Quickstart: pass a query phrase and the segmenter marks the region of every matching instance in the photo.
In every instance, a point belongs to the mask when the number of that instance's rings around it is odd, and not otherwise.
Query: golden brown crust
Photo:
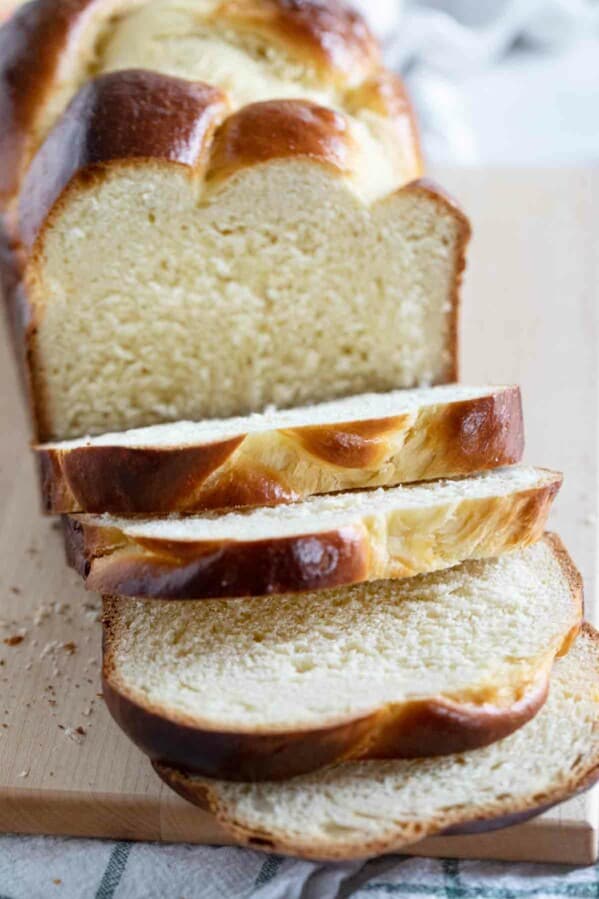
[[[227,118],[227,99],[219,89],[144,70],[127,70],[97,77],[80,90],[39,150],[25,178],[19,206],[19,235],[29,248],[69,191],[95,183],[100,173],[111,165],[165,161],[194,168],[207,168],[206,176],[210,181],[228,177],[245,168],[278,159],[305,159],[332,168],[345,176],[353,171],[354,144],[345,116],[306,100],[275,100],[249,104]],[[430,181],[418,180],[398,189],[425,194],[456,217],[460,233],[455,261],[456,301],[471,227],[455,202]]]
[[[47,227],[49,218],[57,203],[64,202],[66,193],[96,182],[111,163],[151,160],[165,161],[188,167],[199,174],[207,161],[214,131],[227,114],[227,102],[223,93],[216,88],[144,70],[128,70],[97,77],[81,89],[38,152],[25,179],[19,206],[20,236],[27,247],[33,244],[43,224]]]
[[[217,469],[221,469],[243,441],[242,436],[216,443],[172,449],[96,446],[65,451],[55,450],[37,451],[44,508],[49,514],[79,511],[110,512],[123,515],[146,514],[164,515],[177,511],[191,511],[201,506],[202,488]]]
[[[32,131],[39,108],[46,101],[61,55],[65,48],[68,34],[74,20],[93,0],[73,0],[71,4],[57,3],[52,0],[39,0],[18,11],[0,31],[0,120],[2,124],[0,131],[0,205],[4,205],[17,188],[24,169],[25,159],[31,156]],[[37,62],[33,67],[32,58]]]
[[[337,762],[352,759],[381,759],[444,755],[482,747],[509,735],[533,717],[543,705],[548,691],[549,671],[542,672],[537,683],[525,695],[505,707],[439,700],[407,701],[400,705],[391,705],[357,719],[309,730],[268,733],[219,730],[202,726],[202,721],[185,718],[145,703],[138,697],[131,697],[115,671],[111,642],[111,602],[118,603],[117,599],[105,602],[104,627],[103,694],[110,712],[121,728],[153,761],[182,768],[209,777],[238,781],[280,780],[310,772]]]
[[[356,114],[363,110],[369,110],[385,118],[401,120],[409,119],[415,132],[416,128],[412,106],[404,84],[396,74],[385,69],[379,69],[360,84],[345,95],[345,107],[348,112]]]
[[[344,100],[344,108],[347,112],[360,116],[369,111],[390,122],[394,129],[402,159],[402,170],[411,173],[408,180],[420,178],[424,171],[424,165],[415,113],[404,84],[396,74],[385,69],[380,69],[356,88],[346,94]]]
[[[575,768],[557,782],[550,784],[542,792],[538,788],[528,796],[498,799],[480,806],[466,805],[445,811],[425,821],[397,821],[396,825],[378,838],[360,841],[333,836],[320,842],[304,841],[289,835],[250,828],[236,819],[234,811],[219,794],[219,784],[177,768],[155,762],[154,767],[161,779],[184,798],[215,815],[219,823],[233,839],[243,845],[307,859],[332,860],[354,859],[399,851],[425,837],[440,834],[454,835],[482,833],[521,823],[590,788],[599,780],[599,751],[596,744],[589,745],[586,756],[579,758]],[[584,624],[581,639],[590,640],[599,653],[599,633],[588,624]],[[588,673],[596,682],[597,670]]]
[[[323,589],[366,580],[368,571],[368,548],[357,529],[350,528],[304,536],[240,543],[191,543],[184,546],[163,541],[147,540],[135,545],[122,541],[122,533],[112,528],[107,536],[100,528],[88,528],[72,518],[66,518],[67,560],[84,577],[87,589],[114,594],[172,599],[226,598]]]
[[[212,180],[227,177],[245,168],[261,164],[274,159],[293,158],[304,158],[330,167],[342,173],[349,173],[352,169],[352,141],[348,131],[347,120],[341,115],[332,110],[304,100],[272,100],[248,105],[227,119],[216,135],[207,179]]]
[[[552,503],[561,483],[561,476],[550,472],[546,480],[536,487],[506,495],[458,503],[447,518],[431,527],[429,518],[423,518],[421,539],[414,545],[415,516],[408,513],[404,532],[399,525],[399,511],[393,511],[393,548],[380,539],[378,527],[371,534],[364,518],[332,531],[299,533],[291,536],[248,541],[222,540],[194,542],[131,536],[114,526],[104,526],[82,516],[65,517],[65,539],[68,561],[83,577],[88,589],[108,594],[165,599],[193,599],[255,596],[315,590],[383,578],[401,578],[454,565],[469,558],[491,557],[512,549],[524,547],[540,538]],[[411,535],[402,541],[401,533]]]
[[[519,462],[523,451],[523,419],[519,388],[511,387],[476,398],[423,407],[415,419],[410,413],[385,418],[300,427],[257,434],[247,434],[214,443],[175,447],[83,446],[71,449],[36,447],[44,506],[48,513],[87,512],[120,515],[185,513],[244,506],[270,505],[302,499],[315,493],[325,493],[360,487],[387,486],[421,480],[460,476]]]
[[[95,69],[94,46],[112,26],[112,19],[140,5],[144,0],[34,0],[16,13],[0,32],[0,120],[3,124],[0,134],[0,209],[14,198],[31,159],[52,122],[69,100],[68,88],[74,93]],[[379,48],[361,17],[336,0],[224,0],[213,14],[215,28],[225,26],[264,39],[302,64],[321,84],[334,83],[341,89],[375,76],[382,66]],[[57,96],[66,90],[66,95],[57,103]]]
[[[34,0],[17,11],[0,31],[0,160],[0,208],[5,207],[17,192],[28,165],[44,136],[42,124],[58,90],[62,87],[66,72],[79,53],[82,37],[88,27],[94,27],[99,35],[108,19],[117,11],[135,6],[140,0]]]
[[[320,78],[340,83],[363,78],[382,64],[379,47],[362,17],[339,0],[258,0],[225,0],[214,13],[215,22],[225,21],[235,28],[243,28],[280,45],[291,55],[302,60],[308,69],[317,69]]]

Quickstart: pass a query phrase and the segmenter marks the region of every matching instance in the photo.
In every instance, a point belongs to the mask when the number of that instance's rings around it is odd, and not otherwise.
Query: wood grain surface
[[[40,516],[32,460],[27,450],[28,431],[5,331],[0,336],[0,685],[0,831],[81,835],[169,841],[220,842],[220,831],[210,816],[186,804],[160,784],[143,755],[122,736],[107,714],[99,690],[100,641],[99,600],[83,590],[76,575],[65,567],[56,523]],[[590,170],[457,170],[435,173],[472,215],[474,234],[464,294],[462,379],[522,384],[527,430],[527,461],[565,471],[566,479],[550,525],[560,532],[585,576],[587,617],[599,624],[596,599],[598,482],[599,267],[596,238],[599,191],[599,172]],[[414,848],[415,854],[590,863],[597,855],[597,796],[596,791],[526,825],[479,837],[431,839]]]

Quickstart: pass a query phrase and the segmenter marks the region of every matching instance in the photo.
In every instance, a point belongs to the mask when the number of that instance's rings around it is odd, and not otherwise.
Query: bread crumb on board
[[[24,639],[27,632],[23,632],[18,634],[12,635],[3,639],[4,644],[8,646],[16,646],[23,642]]]
[[[95,692],[98,688],[97,667],[99,660],[89,652],[97,641],[97,623],[101,618],[101,601],[99,597],[90,596],[75,604],[66,597],[47,595],[28,603],[29,588],[12,579],[5,586],[7,615],[0,615],[0,647],[5,646],[0,663],[0,673],[11,671],[13,681],[16,673],[34,672],[41,677],[40,692],[36,698],[54,727],[62,720],[60,728],[67,739],[75,744],[84,744],[93,726],[94,714],[97,710]],[[38,708],[32,696],[32,703],[20,703],[19,707],[10,707],[17,696],[7,696],[7,708],[4,715],[0,713],[0,733],[5,740],[16,714],[27,714],[27,708]],[[28,556],[40,558],[41,549],[31,540],[27,550]],[[16,775],[24,782],[30,775],[29,768],[25,768]],[[65,747],[61,740],[57,738],[55,749],[64,753]],[[72,707],[71,699],[79,693],[79,701]],[[12,679],[0,678],[10,684]],[[15,649],[22,644],[21,653]]]
[[[74,742],[80,744],[82,743],[85,736],[86,736],[87,732],[82,726],[78,726],[74,728],[67,726],[59,724],[58,727],[64,732],[65,736]]]

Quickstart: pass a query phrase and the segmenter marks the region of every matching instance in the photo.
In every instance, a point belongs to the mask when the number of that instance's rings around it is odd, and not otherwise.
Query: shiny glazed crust
[[[212,443],[168,447],[84,446],[68,449],[37,447],[37,455],[44,507],[47,513],[169,514],[296,501],[317,493],[335,492],[353,488],[382,486],[446,477],[455,477],[519,462],[523,453],[524,434],[520,390],[516,387],[472,399],[422,407],[415,418],[411,413],[391,417],[245,434]]]
[[[118,17],[142,5],[143,0],[36,0],[15,13],[0,33],[0,120],[4,124],[0,134],[0,209],[14,200],[28,166],[45,135],[72,95],[94,74],[95,46],[106,38]],[[420,168],[420,154],[411,110],[400,81],[383,69],[379,48],[363,20],[337,0],[314,2],[310,0],[224,0],[213,13],[215,23],[263,38],[288,54],[299,63],[315,69],[322,84],[333,84],[348,91],[348,103],[362,104],[385,115],[401,119],[401,135],[410,139],[414,163]]]
[[[206,728],[201,720],[140,700],[119,677],[113,651],[119,628],[118,597],[104,597],[103,628],[103,694],[112,716],[127,735],[155,762],[192,771],[207,777],[243,781],[277,780],[293,777],[343,760],[405,758],[445,755],[482,747],[509,735],[531,719],[543,705],[547,695],[552,661],[537,673],[536,681],[524,689],[514,686],[511,700],[500,706],[440,698],[436,700],[407,700],[403,703],[386,705],[367,715],[349,720],[338,720],[317,729],[284,732],[215,730]],[[568,581],[573,607],[581,621],[583,589],[582,581],[558,536],[552,534],[545,536]],[[556,656],[566,654],[580,630],[578,622],[564,637]]]
[[[101,593],[145,598],[192,599],[255,596],[321,589],[383,578],[400,578],[453,565],[466,560],[473,546],[476,558],[495,556],[509,550],[528,545],[541,537],[552,501],[561,484],[561,475],[552,474],[546,482],[536,487],[501,496],[460,503],[430,532],[430,521],[423,517],[421,538],[416,545],[399,549],[396,535],[392,555],[385,541],[380,545],[377,531],[371,534],[364,520],[335,530],[245,541],[226,540],[205,542],[177,541],[146,537],[132,538],[117,527],[87,521],[85,516],[63,518],[67,560],[84,578],[87,588]],[[410,515],[410,533],[417,528],[415,515]]]
[[[123,0],[37,0],[19,9],[0,30],[0,120],[3,126],[0,130],[0,207],[5,208],[15,199],[27,167],[43,136],[42,129],[46,107],[51,104],[59,88],[62,73],[78,66],[74,60],[78,56],[81,33],[95,25],[99,30],[114,13],[134,5]]]
[[[101,75],[87,82],[77,93],[36,154],[25,178],[19,202],[19,235],[29,249],[42,234],[57,204],[65,201],[69,190],[83,190],[115,165],[171,163],[188,168],[191,177],[203,176],[209,182],[228,177],[247,167],[282,159],[305,159],[327,167],[341,176],[352,174],[358,165],[356,146],[343,114],[305,99],[269,100],[250,104],[231,114],[226,94],[217,88],[141,69],[133,69]],[[470,236],[468,220],[449,197],[432,183],[419,179],[421,168],[415,165],[400,190],[411,190],[415,184],[453,210],[466,239]]]
[[[39,234],[51,224],[52,213],[67,200],[69,192],[88,188],[101,179],[111,165],[168,162],[187,167],[196,176],[203,176],[216,127],[224,120],[228,108],[226,96],[216,87],[168,77],[146,70],[129,70],[102,76],[87,83],[79,92],[37,153],[24,184],[19,210],[19,234],[26,246],[31,247]]]
[[[482,833],[522,823],[546,811],[555,805],[587,790],[599,780],[599,750],[595,743],[572,771],[558,782],[550,784],[545,790],[532,792],[527,796],[503,799],[504,808],[499,810],[496,802],[488,806],[466,805],[441,814],[424,822],[406,821],[397,822],[396,832],[366,842],[346,841],[338,835],[316,843],[298,841],[291,835],[249,829],[235,817],[235,810],[220,797],[218,784],[167,764],[154,762],[154,767],[160,778],[185,799],[213,814],[231,838],[241,845],[301,858],[332,861],[370,857],[380,854],[396,852],[426,837],[441,834],[453,835]],[[582,628],[585,639],[591,640],[599,653],[599,633],[586,623]]]

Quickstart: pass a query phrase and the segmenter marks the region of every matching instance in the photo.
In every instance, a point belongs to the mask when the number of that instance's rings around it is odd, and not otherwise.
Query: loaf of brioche
[[[427,836],[440,833],[475,833],[519,823],[591,786],[599,776],[599,634],[587,624],[570,653],[555,664],[548,700],[537,716],[512,735],[483,749],[432,759],[347,762],[282,782],[238,783],[208,779],[162,764],[154,764],[161,777],[182,796],[214,813],[233,839],[251,847],[307,858],[338,860],[398,851]]]
[[[225,513],[145,519],[87,515],[65,517],[65,535],[69,561],[83,576],[88,588],[102,593],[170,599],[195,599],[262,595],[318,589],[382,578],[402,578],[449,567],[467,559],[485,558],[528,545],[541,537],[550,507],[563,478],[556,472],[515,466],[462,479],[312,497],[299,503]]]
[[[581,624],[581,580],[558,538],[548,537],[533,546],[492,560],[465,563],[450,570],[398,582],[384,581],[306,594],[252,600],[185,602],[107,598],[104,605],[104,697],[118,724],[154,759],[189,768],[206,775],[236,780],[261,780],[294,776],[340,759],[406,757],[442,754],[471,749],[504,737],[531,718],[543,703],[554,658],[567,651]]]
[[[153,0],[132,11],[131,3],[35,0],[9,21],[0,36],[0,117],[7,125],[0,140],[6,218],[25,281],[14,295],[38,438],[56,440],[185,419],[229,416],[328,400],[357,393],[440,383],[455,380],[458,292],[469,228],[465,217],[437,187],[423,181],[412,117],[401,83],[382,68],[378,49],[360,19],[336,2],[291,4],[278,0]]]

